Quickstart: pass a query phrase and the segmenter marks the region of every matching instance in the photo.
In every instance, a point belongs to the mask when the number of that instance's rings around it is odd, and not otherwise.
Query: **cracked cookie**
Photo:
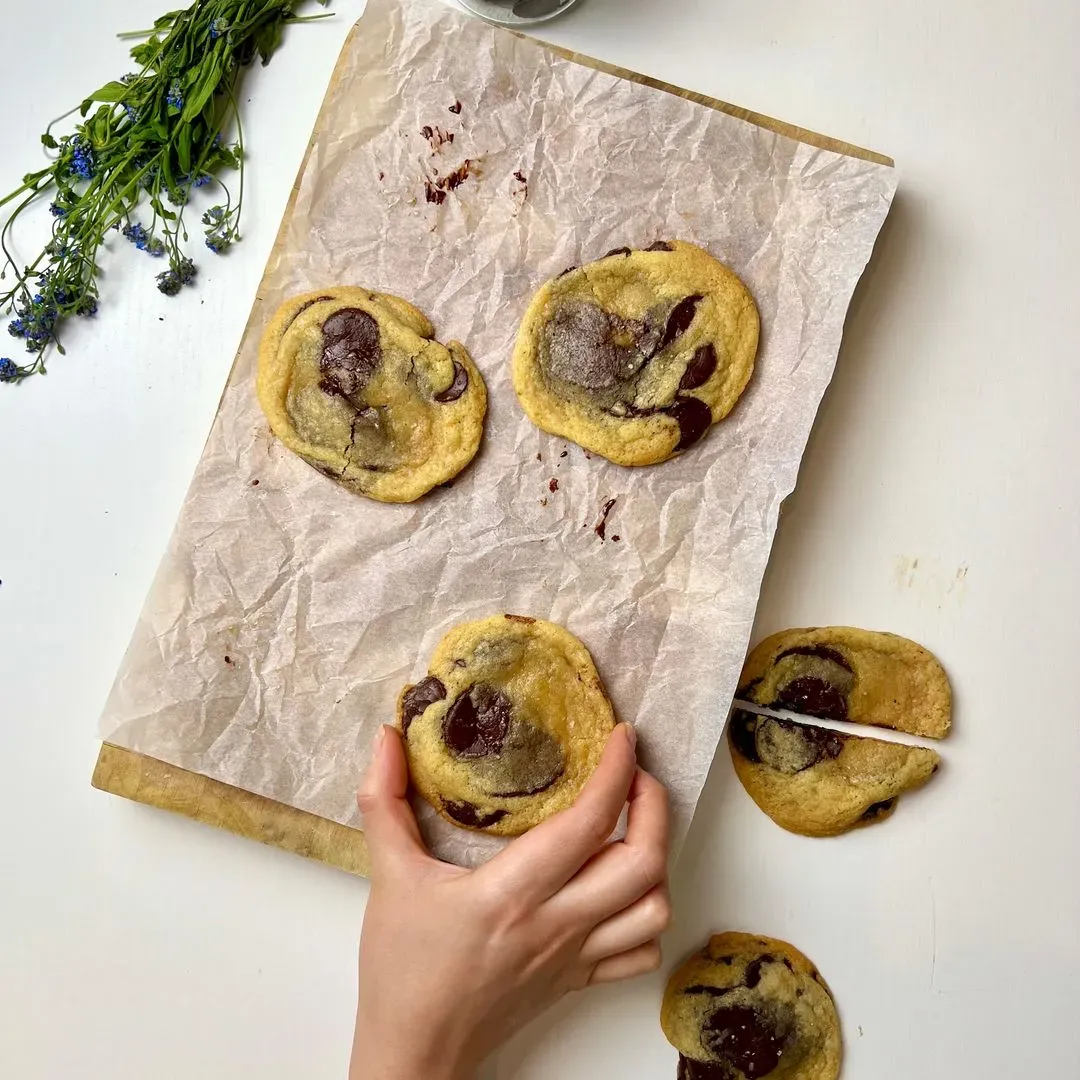
[[[433,340],[433,327],[424,315],[401,298],[349,286],[335,286],[289,299],[276,311],[260,343],[257,395],[275,436],[313,467],[354,492],[382,502],[408,503],[457,475],[471,461],[480,444],[487,401],[485,383],[465,349],[455,341],[445,345]]]
[[[551,814],[570,806],[595,767],[616,719],[588,650],[561,626],[524,616],[498,615],[457,625],[444,636],[433,653],[426,678],[403,689],[397,703],[397,723],[403,735],[412,780],[418,792],[444,817],[456,825],[509,837],[529,830]]]
[[[793,711],[807,716],[889,728],[920,736],[943,738],[951,726],[951,690],[947,676],[937,659],[924,647],[896,635],[847,627],[823,627],[786,630],[768,637],[752,650],[742,672],[738,697],[758,705]]]
[[[540,288],[523,317],[513,356],[513,385],[525,411],[534,424],[622,465],[645,465],[664,461],[698,441],[733,408],[752,374],[758,343],[759,319],[755,303],[738,276],[702,249],[682,241],[659,241],[644,250],[618,249],[597,261],[566,271]]]
[[[757,806],[782,828],[801,835],[817,837],[838,835],[852,829],[883,821],[892,814],[901,795],[926,783],[940,766],[940,756],[932,750],[848,735],[835,731],[736,709],[730,718],[727,731],[732,760],[739,779]]]
[[[840,1024],[830,991],[814,965],[793,946],[775,939],[729,931],[712,937],[708,944],[673,973],[666,987],[661,1008],[661,1025],[666,1038],[679,1052],[678,1080],[834,1080],[839,1075],[842,1053]]]

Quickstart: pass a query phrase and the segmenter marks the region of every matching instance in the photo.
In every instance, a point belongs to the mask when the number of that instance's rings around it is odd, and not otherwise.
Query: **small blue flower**
[[[210,226],[216,226],[222,223],[225,217],[225,208],[219,205],[211,208],[204,213],[202,217],[203,224]]]
[[[75,314],[79,316],[91,316],[95,315],[98,309],[98,302],[95,296],[85,296],[78,304],[75,310]]]
[[[75,175],[83,179],[91,179],[94,172],[94,156],[91,146],[79,135],[70,140],[71,156],[69,167],[70,171]]]
[[[67,215],[69,211],[66,207],[59,205],[55,202],[51,202],[49,208],[51,213],[56,217],[61,218]]]
[[[168,107],[178,112],[183,109],[184,100],[180,88],[178,80],[173,80],[167,95],[166,102]]]
[[[212,182],[212,178],[209,174],[203,173],[195,178],[192,185],[196,188],[200,188],[206,186]]]
[[[182,284],[187,285],[193,282],[197,274],[197,268],[193,261],[187,257],[182,257],[177,265],[176,269]]]
[[[146,250],[150,239],[144,227],[141,223],[129,224],[122,229],[122,235],[132,243],[140,250]]]
[[[8,358],[0,358],[0,382],[12,382],[19,378],[20,372],[18,365]]]
[[[22,318],[16,318],[9,323],[8,328],[9,334],[14,337],[25,337],[27,330],[26,324]]]
[[[229,28],[228,22],[224,19],[219,17],[214,19],[211,24],[210,33],[211,39],[214,40],[226,34]]]
[[[131,124],[135,124],[138,120],[139,116],[138,110],[132,105],[125,103],[123,107],[127,118]]]
[[[159,239],[153,236],[150,240],[146,248],[149,255],[153,257],[160,257],[165,254],[166,249],[165,244]]]
[[[172,296],[177,294],[182,287],[182,283],[174,270],[170,269],[161,273],[156,276],[157,283],[157,287],[165,296]]]

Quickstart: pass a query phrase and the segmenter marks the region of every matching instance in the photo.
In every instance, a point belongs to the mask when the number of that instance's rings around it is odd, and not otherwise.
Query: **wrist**
[[[455,1052],[445,1045],[437,1046],[401,1033],[370,1029],[361,1021],[357,1025],[348,1080],[475,1080],[478,1063],[467,1059],[464,1053]]]

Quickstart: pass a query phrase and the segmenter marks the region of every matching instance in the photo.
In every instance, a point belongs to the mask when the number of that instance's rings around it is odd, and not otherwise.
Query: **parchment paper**
[[[719,742],[746,648],[781,501],[791,492],[812,421],[833,370],[846,309],[895,191],[894,170],[796,142],[705,106],[556,57],[544,47],[432,3],[371,0],[326,103],[283,244],[279,244],[182,512],[103,714],[100,734],[109,741],[343,823],[358,825],[353,793],[378,724],[391,720],[400,686],[423,675],[434,644],[453,623],[497,612],[529,614],[563,623],[590,647],[620,717],[636,722],[644,761],[669,787],[681,842]],[[621,245],[644,246],[661,237],[699,242],[742,275],[761,309],[762,339],[756,374],[736,410],[691,451],[666,464],[637,470],[618,467],[538,430],[525,418],[512,390],[508,363],[518,323],[533,290],[550,276]],[[289,294],[342,282],[399,293],[430,315],[440,339],[465,342],[487,380],[491,407],[481,454],[454,483],[409,506],[381,505],[350,494],[306,465],[272,438],[253,392],[258,337],[275,306]],[[465,862],[483,858],[497,842],[442,824],[424,807],[425,828],[439,855]],[[603,505],[614,498],[603,541],[595,530]],[[468,176],[455,188],[445,181],[468,158]]]

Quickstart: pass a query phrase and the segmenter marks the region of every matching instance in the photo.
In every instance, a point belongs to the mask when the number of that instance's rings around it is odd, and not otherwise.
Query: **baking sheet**
[[[422,675],[434,643],[454,622],[503,610],[547,618],[565,624],[589,645],[621,718],[636,721],[644,763],[669,785],[680,842],[715,753],[744,655],[781,500],[792,490],[810,426],[835,362],[846,308],[896,189],[893,169],[795,141],[700,104],[560,58],[542,46],[431,3],[370,0],[322,114],[286,233],[279,243],[192,485],[101,720],[104,739],[345,824],[358,825],[353,793],[378,724],[390,720],[400,685]],[[517,324],[533,290],[550,275],[622,245],[643,246],[660,237],[700,242],[744,277],[762,312],[762,342],[756,374],[736,411],[688,454],[660,466],[635,470],[617,467],[532,427],[516,403],[507,369]],[[490,410],[482,453],[458,481],[411,506],[384,506],[350,495],[283,449],[271,436],[252,389],[259,333],[278,302],[289,294],[345,281],[405,295],[432,318],[439,338],[464,341],[488,381]],[[424,829],[438,854],[466,863],[485,857],[498,842],[447,826],[421,807]],[[594,528],[612,498],[604,538]]]

